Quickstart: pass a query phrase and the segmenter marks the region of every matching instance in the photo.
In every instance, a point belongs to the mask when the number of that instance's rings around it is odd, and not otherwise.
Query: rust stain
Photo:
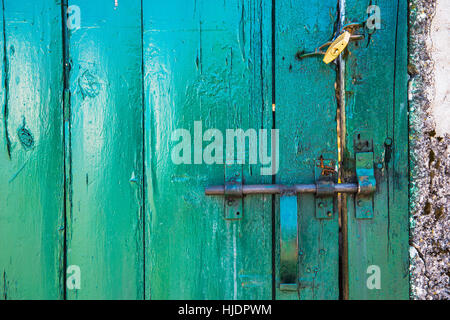
[[[322,169],[321,175],[323,176],[327,176],[332,175],[336,172],[334,168],[331,166],[325,165],[324,162],[323,156],[320,156],[319,161],[320,159],[320,164],[317,164],[317,167]]]

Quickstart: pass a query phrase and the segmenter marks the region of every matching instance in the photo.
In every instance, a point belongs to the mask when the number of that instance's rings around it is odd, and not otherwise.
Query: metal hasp
[[[280,290],[289,291],[298,291],[298,213],[297,196],[295,192],[291,192],[289,193],[283,193],[280,197]]]
[[[373,218],[374,213],[373,206],[373,194],[376,190],[376,181],[374,173],[374,167],[373,152],[360,152],[355,154],[356,170],[356,174],[358,182],[358,191],[355,202],[356,206],[356,211],[355,209],[357,219],[369,219]]]

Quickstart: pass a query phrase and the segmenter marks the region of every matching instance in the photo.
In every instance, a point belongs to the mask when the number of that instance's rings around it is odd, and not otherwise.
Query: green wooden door
[[[406,62],[407,10],[405,1],[309,0],[305,1],[273,0],[185,0],[149,1],[52,0],[24,1],[2,0],[0,51],[1,74],[0,155],[0,296],[5,299],[352,299],[407,299],[409,295],[408,260],[408,147]],[[363,199],[353,193],[328,196],[298,193],[288,186],[322,184],[324,176],[356,187],[359,153],[369,157],[366,165],[375,167],[376,193]],[[366,21],[379,22],[374,31],[360,28],[353,33],[360,34],[334,63],[325,64],[320,56],[303,56],[336,37],[347,24]],[[241,186],[265,185],[265,192],[237,197]],[[225,184],[224,195],[205,195],[205,187]],[[360,218],[361,204],[374,214]],[[282,192],[266,192],[283,184]]]

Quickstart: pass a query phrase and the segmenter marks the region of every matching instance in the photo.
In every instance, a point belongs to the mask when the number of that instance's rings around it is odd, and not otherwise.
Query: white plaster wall
[[[411,297],[415,299],[450,299],[450,129],[450,97],[449,93],[450,73],[450,0],[409,0],[410,17],[409,24],[409,60],[408,69],[409,77],[410,163],[410,211],[411,231],[410,235],[411,255]]]
[[[436,127],[436,134],[443,137],[445,133],[450,134],[450,58],[450,0],[438,0],[436,4],[436,9],[430,32],[431,40],[431,54],[434,65],[434,86],[431,96],[432,111]]]

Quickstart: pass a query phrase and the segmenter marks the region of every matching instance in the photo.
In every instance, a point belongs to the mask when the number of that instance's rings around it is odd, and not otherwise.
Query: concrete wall
[[[450,73],[450,2],[446,0],[410,0],[409,54],[410,58],[408,69],[410,76],[409,92],[410,114],[411,196],[411,273],[412,299],[450,299],[450,221],[449,217],[450,207],[450,159],[449,155],[450,135],[450,97],[449,93]]]

